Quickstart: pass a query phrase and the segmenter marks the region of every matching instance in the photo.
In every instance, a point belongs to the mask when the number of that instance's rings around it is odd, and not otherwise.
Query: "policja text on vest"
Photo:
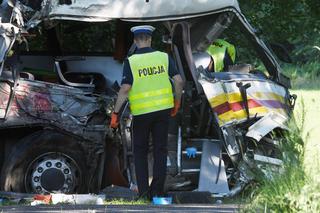
[[[164,66],[162,65],[155,67],[149,67],[141,69],[138,70],[139,74],[139,77],[142,77],[142,75],[145,77],[151,75],[153,75],[160,74],[165,72]]]

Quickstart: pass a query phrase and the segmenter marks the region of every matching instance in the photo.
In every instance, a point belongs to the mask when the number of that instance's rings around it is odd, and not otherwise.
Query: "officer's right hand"
[[[119,124],[118,117],[118,113],[113,112],[111,116],[111,118],[110,127],[115,129],[118,128]]]

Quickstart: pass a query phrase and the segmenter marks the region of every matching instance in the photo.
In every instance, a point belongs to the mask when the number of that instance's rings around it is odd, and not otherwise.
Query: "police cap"
[[[139,25],[141,26],[136,26],[131,28],[131,32],[135,35],[142,33],[149,34],[151,36],[153,31],[156,29],[152,26],[150,25]]]

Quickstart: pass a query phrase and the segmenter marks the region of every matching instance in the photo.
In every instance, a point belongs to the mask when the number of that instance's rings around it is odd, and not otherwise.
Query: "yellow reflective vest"
[[[224,40],[220,39],[217,39],[208,47],[207,52],[213,58],[214,64],[214,70],[215,72],[219,72],[223,70],[224,68],[224,62],[225,54],[229,54],[230,57],[233,63],[235,62],[235,55],[236,53],[234,45],[231,44]]]
[[[129,57],[128,59],[133,77],[133,84],[128,96],[130,105],[131,113],[134,115],[139,115],[162,110],[171,108],[174,106],[173,101],[173,96],[172,87],[169,78],[168,70],[169,64],[169,59],[167,54],[159,51],[149,52],[151,53],[136,54]]]

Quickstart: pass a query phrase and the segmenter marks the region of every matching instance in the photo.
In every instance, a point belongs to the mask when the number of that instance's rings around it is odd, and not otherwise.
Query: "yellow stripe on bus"
[[[220,126],[232,121],[239,121],[244,119],[248,116],[247,115],[245,110],[240,110],[235,112],[231,110],[228,111],[220,115],[218,115],[219,123]],[[263,107],[258,107],[249,109],[250,117],[252,117],[256,115],[259,117],[264,115],[268,113],[269,112],[274,111],[284,115],[288,114],[282,109],[269,109],[265,107],[261,106]]]
[[[224,93],[213,97],[209,99],[209,104],[210,102],[211,107],[215,107],[225,103],[227,102],[230,103],[234,103],[242,101],[242,97],[240,93],[241,92],[237,93],[230,93],[228,94]],[[284,103],[284,97],[281,96],[275,93],[270,93],[258,92],[254,92],[256,93],[248,94],[248,100],[252,99],[259,100],[276,100],[282,102],[280,103]]]

